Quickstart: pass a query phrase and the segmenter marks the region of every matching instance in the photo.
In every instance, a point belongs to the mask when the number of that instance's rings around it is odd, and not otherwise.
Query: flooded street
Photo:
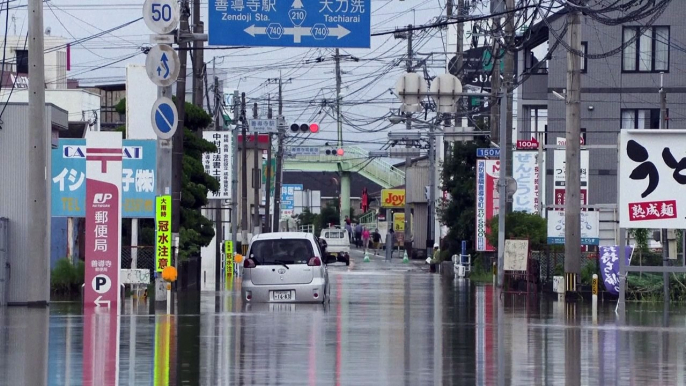
[[[200,305],[189,296],[179,298],[179,315],[169,316],[162,309],[151,315],[150,303],[136,303],[127,298],[120,318],[119,355],[97,349],[99,336],[95,336],[94,357],[84,356],[85,319],[79,303],[52,303],[49,309],[14,308],[0,309],[0,385],[102,385],[99,370],[83,371],[91,361],[115,365],[120,385],[562,385],[684,385],[686,334],[686,309],[672,309],[666,321],[661,306],[628,304],[625,323],[618,320],[612,303],[601,303],[595,322],[589,302],[568,306],[545,297],[525,302],[525,298],[507,295],[500,300],[494,287],[428,274],[424,266],[376,261],[364,265],[360,260],[351,268],[331,265],[332,297],[329,305],[246,305],[240,299],[240,280],[233,282],[225,292],[202,292]]]

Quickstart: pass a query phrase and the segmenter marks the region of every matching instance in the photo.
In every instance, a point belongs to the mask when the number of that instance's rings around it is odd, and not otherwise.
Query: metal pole
[[[536,121],[537,139],[539,143],[537,156],[538,178],[539,193],[538,202],[538,212],[541,217],[545,217],[544,211],[544,207],[545,185],[544,185],[547,173],[544,169],[544,164],[543,159],[544,155],[544,151],[545,133],[538,133],[538,124]]]
[[[434,136],[434,124],[429,125],[429,168],[430,178],[429,201],[429,212],[428,221],[430,226],[430,230],[426,238],[434,238],[434,243],[440,243],[439,238],[435,238],[436,221],[435,223],[436,213],[435,207],[436,201],[436,139]],[[431,257],[432,246],[427,243],[426,247],[427,253],[427,257]],[[437,124],[440,124],[440,120],[437,120]]]
[[[233,97],[233,117],[235,125],[232,131],[232,178],[231,193],[232,191],[231,200],[231,240],[234,244],[234,251],[237,245],[238,215],[238,138],[240,110],[239,98],[240,96],[238,91],[236,90]]]
[[[253,230],[253,235],[256,235],[260,233],[260,215],[259,210],[261,202],[260,194],[261,180],[260,168],[261,166],[260,162],[261,156],[258,143],[258,131],[253,131],[254,152],[253,155],[253,191],[254,195],[253,216],[253,222],[252,226]],[[253,105],[253,118],[258,119],[258,105],[256,101]]]
[[[284,127],[282,126],[283,118],[283,109],[282,80],[279,76],[278,101],[278,117],[277,115],[278,123],[278,140],[276,160],[276,168],[275,183],[273,224],[272,225],[273,229],[277,232],[279,231],[280,223],[279,224],[280,216],[280,212],[282,177],[283,149]]]
[[[204,42],[196,39],[193,43],[193,55],[192,59],[193,63],[193,73],[192,84],[193,104],[201,108],[203,107],[203,99],[204,95],[203,82],[205,78],[204,75],[206,68],[204,61],[204,52],[203,50]],[[192,12],[193,26],[193,33],[202,34],[204,29],[203,23],[201,20],[201,0],[193,0],[193,8]]]
[[[567,291],[575,290],[580,277],[581,269],[580,254],[581,250],[580,227],[580,92],[581,88],[580,63],[579,56],[572,52],[567,52],[567,82],[566,105],[566,168],[565,179],[565,261],[564,265]],[[569,43],[574,50],[581,50],[580,13],[576,10],[571,10],[567,16]]]
[[[500,144],[502,144],[499,127],[500,119],[499,115],[501,110],[499,106],[498,96],[497,95],[500,89],[500,72],[499,45],[494,37],[493,47],[493,51],[491,60],[493,61],[493,69],[491,79],[491,105],[490,110],[489,125],[491,137],[491,141]],[[498,17],[494,21],[494,27],[497,32],[500,28],[500,21]]]
[[[659,129],[667,129],[667,97],[663,85],[663,78],[664,74],[662,72],[660,79],[660,88],[659,92],[660,102],[660,112]],[[662,229],[662,248],[663,266],[666,267],[669,265],[669,250],[668,229]],[[670,275],[668,272],[663,272],[663,287],[665,307],[666,307],[670,299],[669,283]]]
[[[498,183],[499,208],[498,211],[498,245],[497,249],[498,259],[498,286],[502,288],[504,281],[504,258],[505,246],[506,224],[506,210],[507,198],[506,200],[507,190],[506,171],[508,160],[506,157],[506,153],[503,148],[507,146],[503,143],[506,137],[505,133],[506,129],[506,125],[503,121],[506,119],[504,110],[507,108],[506,103],[506,89],[502,86],[502,92],[499,98],[499,104],[497,105],[501,110],[499,116],[501,120],[499,127],[501,149],[499,159],[500,165]]]
[[[241,161],[241,213],[241,232],[242,236],[241,240],[242,244],[242,254],[246,254],[249,241],[248,238],[248,205],[247,174],[247,135],[246,112],[246,108],[245,93],[241,93],[241,98],[240,121],[242,134]]]
[[[514,77],[514,68],[515,56],[514,52],[508,49],[505,53],[504,71],[503,78],[505,87],[507,92],[506,97],[506,121],[505,119],[506,128],[504,142],[502,140],[498,143],[504,143],[505,147],[501,146],[501,151],[505,151],[505,156],[508,161],[512,159],[513,130],[513,99],[514,91],[513,87]],[[515,16],[514,10],[515,6],[515,0],[506,0],[506,9],[510,12],[505,17],[505,40],[510,39],[515,40],[515,28],[514,24]],[[506,172],[507,177],[513,175],[512,162],[508,162]],[[506,204],[508,213],[512,211],[512,202],[508,201]]]
[[[407,156],[405,159],[405,165],[404,169],[405,173],[405,194],[404,217],[405,215],[404,224],[404,245],[405,251],[411,259],[408,250],[410,246],[411,228],[410,230],[411,222],[411,212],[408,193],[410,188],[409,172],[412,161],[411,157]],[[412,25],[408,25],[407,38],[407,53],[406,70],[409,74],[413,72],[413,66]],[[412,127],[411,117],[412,118],[411,112],[406,112],[406,129],[411,131]],[[412,141],[407,141],[406,148],[412,148]]]
[[[221,283],[224,276],[221,271],[222,243],[223,239],[222,222],[222,200],[218,198],[215,202],[215,274],[215,288],[218,292],[222,288]],[[215,130],[223,130],[222,118],[220,118],[222,115],[220,111],[221,101],[219,90],[219,79],[215,74],[214,79],[214,122]],[[215,62],[213,59],[213,70],[215,70]],[[199,3],[199,0],[195,0],[195,3]]]
[[[619,243],[619,248],[618,255],[619,253],[620,282],[620,286],[618,302],[617,307],[617,312],[621,315],[625,312],[625,296],[627,284],[627,276],[625,256],[626,242],[626,231],[624,228],[620,228]]]
[[[264,232],[269,233],[272,231],[271,226],[271,218],[270,214],[271,200],[271,181],[272,169],[271,165],[272,161],[272,135],[271,133],[267,136],[269,137],[267,152],[266,180],[265,195],[265,221]],[[269,102],[268,111],[268,119],[273,119],[273,115],[271,105]]]
[[[49,299],[49,288],[50,280],[49,271],[51,231],[50,218],[50,203],[51,185],[46,176],[50,169],[50,160],[48,156],[51,148],[50,136],[45,124],[45,78],[43,16],[43,5],[41,0],[30,0],[28,4],[29,24],[29,75],[31,79],[29,83],[29,101],[28,128],[29,132],[26,150],[31,161],[28,166],[28,179],[33,187],[26,192],[28,205],[26,209],[29,222],[32,226],[32,240],[25,254],[31,262],[27,265],[35,268],[31,275],[21,279],[30,281],[26,298],[28,303],[47,306]]]
[[[167,140],[157,139],[156,144],[157,153],[156,160],[157,171],[156,186],[156,195],[170,195],[172,191],[172,177],[173,149],[173,139]],[[172,97],[172,87],[158,87],[158,97]],[[166,301],[167,291],[155,290],[155,301],[158,302]],[[156,289],[164,288],[165,283],[160,274],[156,272],[155,285]]]

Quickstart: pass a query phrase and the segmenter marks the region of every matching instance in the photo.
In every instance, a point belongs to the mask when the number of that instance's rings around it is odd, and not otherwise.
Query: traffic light
[[[344,149],[342,148],[334,147],[328,142],[325,143],[325,149],[326,147],[325,153],[326,155],[335,156],[343,156],[344,154]]]
[[[308,124],[305,123],[301,124],[293,123],[290,127],[291,131],[294,133],[300,132],[305,133],[309,132],[310,133],[315,134],[319,132],[319,124],[315,122]]]

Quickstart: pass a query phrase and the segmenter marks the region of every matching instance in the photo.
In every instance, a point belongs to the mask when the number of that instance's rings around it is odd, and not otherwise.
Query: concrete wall
[[[27,159],[28,135],[26,128],[28,117],[28,105],[9,103],[3,117],[3,122],[0,132],[0,181],[4,181],[0,187],[0,217],[7,217],[9,221],[9,260],[11,267],[8,298],[8,303],[21,303],[26,301],[27,286],[31,285],[31,281],[27,280],[35,270],[49,269],[50,261],[45,261],[43,266],[30,266],[25,254],[29,244],[36,241],[31,239],[33,224],[29,223],[26,208],[28,204],[26,192],[29,188],[29,182],[23,177],[28,174],[27,165],[32,161]],[[67,128],[67,112],[52,105],[46,105],[45,131],[49,131],[56,126]],[[47,167],[50,168],[50,147],[46,146]]]

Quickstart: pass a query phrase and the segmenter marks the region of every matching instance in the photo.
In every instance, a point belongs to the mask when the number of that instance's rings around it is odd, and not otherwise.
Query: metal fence
[[[152,272],[155,268],[155,248],[151,246],[123,246],[121,252],[121,268],[124,269],[136,268],[141,269],[147,269],[151,270],[151,278],[152,276]],[[132,259],[134,253],[137,253],[137,262],[136,267],[131,267]]]
[[[6,305],[9,280],[9,220],[6,218],[0,218],[0,306],[4,306]]]
[[[543,286],[552,285],[553,276],[564,276],[564,263],[565,257],[563,252],[552,251],[547,249],[542,251],[532,251],[532,258],[537,261],[539,265],[540,281]],[[585,252],[581,254],[581,265],[582,281],[587,276],[591,276],[595,273],[599,274],[599,261],[597,252]]]

